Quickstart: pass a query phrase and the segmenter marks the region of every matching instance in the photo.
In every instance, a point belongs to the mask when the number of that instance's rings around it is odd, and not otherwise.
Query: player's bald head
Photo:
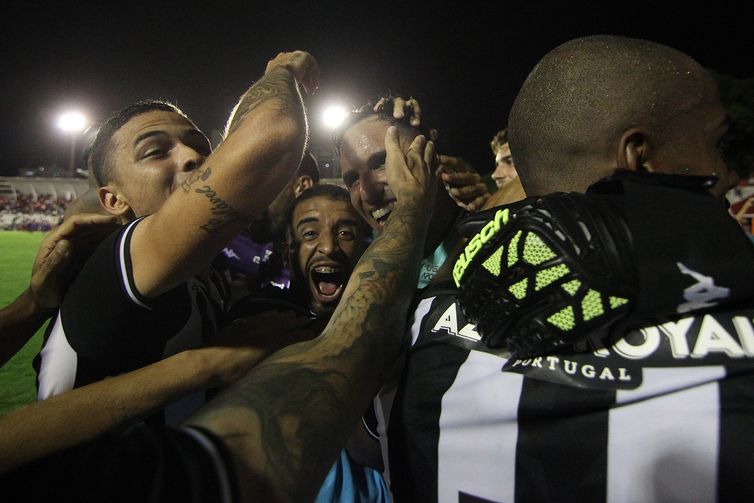
[[[665,128],[672,117],[696,106],[714,87],[714,83],[703,68],[684,53],[654,42],[617,36],[599,35],[576,39],[563,44],[545,55],[528,76],[515,101],[509,117],[509,136],[511,149],[524,187],[530,195],[562,190],[583,190],[594,180],[606,175],[615,168],[615,151],[622,135],[628,128],[639,127],[660,141],[666,134]]]

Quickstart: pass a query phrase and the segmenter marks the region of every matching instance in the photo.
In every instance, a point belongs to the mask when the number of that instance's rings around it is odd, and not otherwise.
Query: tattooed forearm
[[[212,235],[227,225],[241,220],[245,218],[244,214],[236,209],[222,198],[216,192],[210,185],[202,184],[194,189],[195,193],[205,196],[209,201],[212,206],[210,211],[213,216],[208,222],[199,227]],[[188,193],[197,181],[206,182],[210,177],[212,173],[210,167],[204,169],[200,169],[193,172],[190,177],[183,182],[181,186],[184,192]]]
[[[283,349],[262,363],[192,419],[192,423],[208,427],[221,436],[229,447],[243,449],[246,455],[238,465],[243,484],[263,501],[311,501],[329,468],[401,351],[406,346],[403,331],[417,276],[428,216],[422,204],[405,203],[396,205],[384,231],[367,250],[355,268],[342,299],[323,334],[317,339]]]
[[[298,368],[287,365],[273,364],[261,369],[253,383],[245,383],[234,390],[240,400],[222,404],[223,408],[216,412],[218,418],[231,413],[240,405],[254,404],[253,419],[244,423],[253,425],[257,431],[244,433],[248,437],[264,438],[256,461],[262,472],[254,492],[258,501],[314,501],[314,494],[302,495],[297,489],[303,476],[310,480],[322,480],[338,452],[338,444],[344,443],[350,429],[334,421],[323,428],[320,418],[326,416],[336,417],[343,413],[350,405],[344,401],[343,389],[347,384],[349,376],[336,370],[321,371],[304,367]],[[230,430],[221,437],[227,442],[231,442],[247,429],[245,425],[236,432]],[[329,385],[312,387],[311,381],[325,381]],[[280,390],[281,378],[285,383],[285,391]],[[228,395],[220,395],[216,400],[225,400]],[[301,411],[301,404],[306,404],[306,413]]]
[[[190,173],[189,177],[182,182],[181,187],[185,193],[189,193],[192,185],[198,181],[205,181],[211,176],[212,172],[211,168],[207,166],[195,170]]]
[[[280,66],[269,72],[258,81],[243,95],[233,111],[226,127],[226,137],[236,130],[239,125],[248,114],[264,102],[273,99],[277,110],[281,113],[299,118],[303,115],[302,100],[295,80],[291,78],[290,71],[284,67]]]

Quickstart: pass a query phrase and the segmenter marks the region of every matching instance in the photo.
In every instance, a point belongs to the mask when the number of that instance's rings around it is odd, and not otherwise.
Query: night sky
[[[456,2],[446,9],[434,3],[292,2],[204,2],[170,6],[79,2],[76,7],[26,3],[21,7],[3,6],[1,99],[1,175],[14,175],[19,168],[68,163],[71,140],[53,126],[57,115],[69,107],[80,107],[93,122],[138,99],[159,97],[176,103],[208,134],[221,129],[238,97],[263,73],[266,62],[280,51],[304,49],[317,56],[321,70],[320,94],[309,99],[315,141],[323,136],[318,115],[325,103],[337,102],[350,107],[388,90],[418,98],[424,107],[426,124],[440,130],[440,151],[463,156],[483,172],[493,167],[488,141],[504,124],[517,90],[535,63],[549,50],[568,39],[587,34],[612,33],[656,40],[684,51],[706,67],[738,77],[754,77],[754,16],[747,2],[657,8],[658,2],[600,2],[598,7],[585,2],[493,2]]]

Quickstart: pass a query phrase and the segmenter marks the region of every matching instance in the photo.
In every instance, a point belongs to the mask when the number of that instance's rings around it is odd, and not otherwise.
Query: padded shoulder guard
[[[505,348],[520,356],[530,356],[581,341],[594,329],[607,326],[629,313],[637,297],[637,275],[633,268],[631,234],[621,214],[609,202],[580,194],[555,193],[542,197],[532,197],[518,203],[475,214],[459,224],[459,233],[471,238],[453,267],[453,278],[459,290],[458,301],[466,317],[474,323],[484,343],[493,348]]]

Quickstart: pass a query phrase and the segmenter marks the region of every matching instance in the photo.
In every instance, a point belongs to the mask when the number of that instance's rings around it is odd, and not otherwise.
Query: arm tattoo
[[[382,384],[384,378],[406,345],[404,334],[408,307],[413,296],[426,228],[427,213],[420,203],[396,205],[384,231],[365,252],[352,274],[347,290],[323,335],[314,340],[281,350],[252,371],[193,418],[191,422],[210,427],[214,418],[228,417],[240,410],[249,411],[258,427],[257,431],[248,427],[248,421],[233,423],[236,430],[219,432],[230,445],[240,434],[259,447],[262,459],[250,461],[254,467],[260,500],[271,499],[293,501],[310,500],[363,412]]]
[[[211,218],[207,223],[200,226],[200,228],[211,234],[215,233],[225,226],[234,223],[244,218],[243,214],[228,203],[222,198],[218,196],[216,192],[208,185],[204,185],[195,189],[196,193],[204,195],[209,200],[212,205],[211,213],[217,218]]]
[[[243,95],[231,114],[226,129],[226,137],[232,133],[249,113],[266,101],[274,99],[277,110],[281,113],[299,118],[303,116],[302,99],[296,81],[292,79],[289,70],[281,66],[272,70],[251,86],[247,92]]]
[[[245,218],[244,214],[236,209],[217,194],[215,190],[208,184],[204,184],[194,189],[194,192],[205,196],[209,201],[212,206],[211,211],[213,217],[206,223],[200,226],[200,228],[211,234],[218,232],[222,227]],[[211,167],[207,166],[192,172],[188,178],[182,182],[181,187],[185,193],[189,193],[196,182],[206,182],[212,175]]]
[[[211,176],[212,172],[211,168],[208,166],[197,169],[190,173],[188,178],[182,182],[181,187],[184,193],[189,193],[192,185],[196,182],[200,180],[205,181]]]

